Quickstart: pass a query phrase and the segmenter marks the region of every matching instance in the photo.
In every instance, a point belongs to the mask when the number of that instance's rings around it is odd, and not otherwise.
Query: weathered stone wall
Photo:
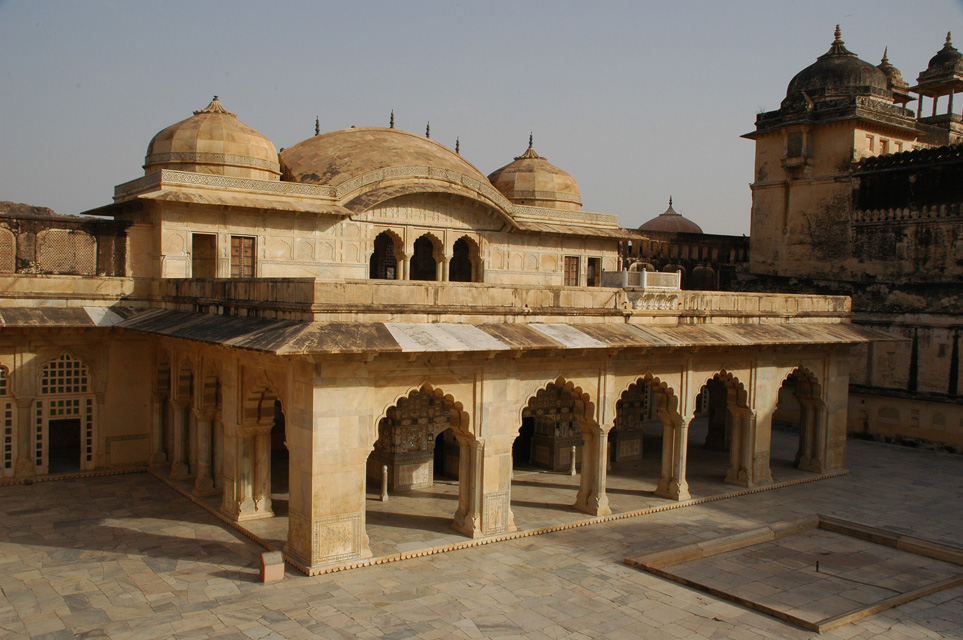
[[[2,202],[0,206],[0,273],[64,274],[83,275],[126,276],[127,241],[126,235],[129,224],[117,221],[56,215],[48,209]]]

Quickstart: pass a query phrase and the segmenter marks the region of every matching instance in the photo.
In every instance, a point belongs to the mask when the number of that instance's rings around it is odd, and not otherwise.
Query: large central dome
[[[280,155],[284,178],[290,181],[337,186],[351,179],[376,170],[392,167],[429,167],[450,170],[486,182],[485,176],[469,162],[446,147],[428,138],[396,129],[375,127],[344,129],[312,137],[282,151]]]

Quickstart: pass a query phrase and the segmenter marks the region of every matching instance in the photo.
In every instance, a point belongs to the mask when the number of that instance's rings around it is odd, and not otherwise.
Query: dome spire
[[[888,55],[888,46],[884,47],[884,52],[883,56],[881,60],[881,65],[887,65],[889,64]]]
[[[460,138],[456,138],[455,152],[460,155]]]
[[[429,121],[426,126],[426,132],[425,137],[430,139],[430,121]]]
[[[819,58],[830,56],[855,56],[857,55],[850,51],[844,46],[844,42],[841,37],[841,32],[840,25],[837,23],[834,33],[834,39],[828,52]]]
[[[528,148],[531,149],[533,148],[533,132],[530,132],[529,142],[528,144]]]
[[[192,111],[194,115],[213,113],[227,115],[232,117],[236,117],[236,115],[227,111],[219,100],[217,95],[214,95],[212,100],[204,109]]]
[[[395,121],[393,109],[391,111],[389,123],[389,128],[394,130],[395,126]]]
[[[320,133],[319,116],[316,116],[315,129],[315,136],[318,136]]]

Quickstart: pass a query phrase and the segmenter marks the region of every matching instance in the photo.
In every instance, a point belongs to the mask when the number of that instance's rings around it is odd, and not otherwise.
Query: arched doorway
[[[435,255],[436,245],[427,234],[418,238],[414,244],[414,249],[410,265],[410,280],[421,281],[434,281],[438,280],[438,264]]]
[[[395,239],[388,231],[380,233],[375,239],[374,244],[374,249],[371,255],[369,263],[369,279],[379,279],[392,280],[399,279]]]
[[[449,280],[453,282],[472,282],[477,280],[475,274],[475,268],[473,256],[477,256],[477,246],[466,238],[462,237],[455,242],[453,246],[453,253],[449,265]]]
[[[750,487],[753,482],[752,445],[754,417],[747,404],[747,394],[741,382],[730,374],[723,371],[708,379],[700,390],[702,401],[701,411],[690,420],[687,442],[687,468],[688,482],[712,483],[721,479],[727,483]]]
[[[779,389],[777,405],[772,417],[771,451],[771,464],[776,471],[790,467],[822,474],[825,469],[824,458],[826,417],[824,403],[821,397],[821,389],[814,375],[807,369],[800,367],[788,375]]]
[[[551,383],[531,397],[522,413],[523,422],[516,440],[519,461],[527,448],[529,453],[529,463],[536,467],[553,471],[570,471],[574,446],[575,452],[576,469],[581,465],[581,448],[583,444],[582,434],[575,413],[575,399],[572,392],[555,383]],[[513,443],[513,463],[516,459],[516,445]]]
[[[470,455],[464,454],[475,439],[467,430],[467,419],[459,404],[450,397],[427,386],[400,398],[378,419],[377,436],[366,464],[367,497],[366,502],[366,529],[372,553],[379,555],[396,551],[398,522],[404,519],[409,544],[423,540],[433,540],[453,530],[475,536],[469,526],[473,519],[470,515],[472,498]],[[389,497],[382,502],[383,489]]]

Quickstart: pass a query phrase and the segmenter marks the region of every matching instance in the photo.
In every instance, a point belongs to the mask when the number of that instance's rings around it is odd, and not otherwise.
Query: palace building
[[[851,347],[886,334],[852,324],[849,298],[841,296],[682,289],[679,271],[621,270],[620,244],[637,236],[610,214],[583,212],[577,180],[529,148],[487,176],[458,153],[426,137],[392,128],[356,127],[313,136],[282,151],[215,100],[159,133],[147,145],[143,176],[115,187],[113,202],[77,218],[8,203],[0,221],[0,396],[3,479],[14,481],[64,474],[145,468],[190,485],[197,496],[218,496],[221,514],[238,522],[276,517],[272,494],[288,493],[286,559],[309,572],[371,555],[365,524],[365,489],[387,473],[391,492],[430,486],[438,472],[458,480],[450,526],[468,538],[486,537],[515,530],[511,493],[513,466],[524,464],[555,470],[576,466],[581,480],[570,499],[574,509],[596,516],[611,513],[606,491],[607,462],[641,457],[645,425],[656,425],[661,459],[656,494],[668,501],[688,500],[687,451],[694,445],[725,451],[717,479],[746,488],[771,484],[771,429],[777,411],[791,416],[798,438],[797,467],[819,474],[844,469]],[[698,415],[708,423],[705,442],[690,444],[689,425]]]

